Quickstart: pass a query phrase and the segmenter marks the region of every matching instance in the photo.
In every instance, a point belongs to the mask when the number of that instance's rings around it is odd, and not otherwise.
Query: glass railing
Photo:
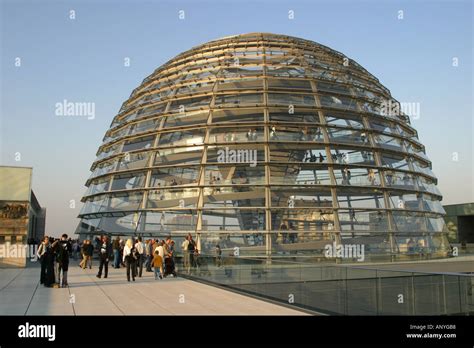
[[[331,264],[300,263],[288,261],[268,261],[264,259],[251,259],[235,256],[232,252],[231,256],[223,255],[219,257],[203,256],[177,259],[178,272],[183,276],[240,291],[319,313],[339,315],[474,315],[474,276],[469,274],[453,273],[434,273],[379,269]]]

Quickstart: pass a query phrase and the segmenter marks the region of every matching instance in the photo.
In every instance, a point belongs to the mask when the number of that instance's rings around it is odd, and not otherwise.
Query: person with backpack
[[[138,257],[137,254],[135,247],[133,243],[132,239],[128,239],[124,247],[123,252],[123,260],[126,266],[126,269],[127,281],[130,282],[130,276],[132,276],[133,281],[135,281],[136,261]]]
[[[57,273],[58,283],[61,284],[61,287],[67,287],[68,285],[67,275],[68,273],[69,260],[70,256],[69,255],[72,250],[72,246],[69,240],[67,234],[62,234],[61,238],[56,247],[56,251]],[[61,280],[61,272],[62,274],[62,283]]]
[[[103,236],[101,242],[100,244],[99,242],[99,261],[100,261],[98,274],[95,276],[100,279],[102,275],[102,270],[104,267],[104,278],[107,278],[108,274],[108,268],[109,258],[111,257],[112,253],[112,247],[110,243],[108,242],[108,238],[107,236]]]

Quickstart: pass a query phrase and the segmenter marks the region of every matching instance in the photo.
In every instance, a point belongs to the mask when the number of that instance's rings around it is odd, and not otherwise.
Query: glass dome
[[[317,257],[328,244],[363,244],[366,252],[375,255],[444,255],[448,247],[440,193],[429,161],[407,116],[400,112],[400,105],[379,81],[353,60],[338,52],[314,42],[289,36],[261,33],[251,33],[212,41],[180,54],[157,69],[135,89],[116,115],[99,148],[87,183],[77,233],[84,235],[96,234],[158,236],[172,235],[176,240],[190,233],[197,238],[203,253],[209,253],[217,243],[224,249],[239,248],[240,255]]]

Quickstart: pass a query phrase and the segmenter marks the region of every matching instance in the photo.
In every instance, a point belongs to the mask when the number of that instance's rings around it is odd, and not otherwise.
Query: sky
[[[107,129],[122,104],[143,79],[168,60],[192,47],[220,37],[249,32],[269,32],[290,35],[318,42],[336,50],[355,60],[381,81],[398,101],[420,104],[420,116],[412,121],[431,161],[443,196],[443,204],[474,202],[473,105],[473,1],[382,1],[378,0],[352,1],[245,0],[233,1],[145,1],[141,0],[113,1],[50,1],[0,0],[0,165],[26,166],[33,167],[33,189],[41,205],[47,208],[46,235],[72,234],[79,222],[77,216],[82,206],[80,202],[98,148]],[[95,103],[95,117],[56,116],[56,104],[64,101]],[[128,57],[130,66],[123,64]],[[289,19],[290,10],[295,18]]]

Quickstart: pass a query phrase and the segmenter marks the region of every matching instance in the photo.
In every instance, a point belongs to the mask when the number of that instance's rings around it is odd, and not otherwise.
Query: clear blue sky
[[[0,135],[1,165],[33,166],[33,187],[41,204],[47,208],[47,234],[73,233],[78,221],[76,217],[81,207],[80,200],[97,149],[114,116],[135,87],[156,68],[179,53],[206,41],[228,35],[259,31],[286,34],[316,41],[339,51],[356,60],[391,90],[393,96],[401,102],[421,102],[421,118],[412,122],[433,163],[433,170],[438,177],[444,204],[473,201],[473,69],[473,1],[237,1],[41,1],[1,0],[1,84]],[[95,102],[97,115],[94,120],[78,117],[55,117],[55,104],[65,99],[77,102]],[[131,66],[127,68],[122,64],[126,56],[131,58]],[[69,10],[76,10],[76,20],[69,20]],[[178,18],[178,10],[185,10],[185,21]],[[294,10],[295,20],[288,20],[288,10]],[[459,152],[459,161],[452,161],[452,152]],[[453,56],[459,59],[459,67],[452,67]],[[21,57],[21,67],[15,67],[15,57]],[[70,200],[77,200],[76,209],[69,208]],[[404,20],[397,19],[399,9],[404,11]],[[21,153],[21,161],[15,161],[16,152]]]

